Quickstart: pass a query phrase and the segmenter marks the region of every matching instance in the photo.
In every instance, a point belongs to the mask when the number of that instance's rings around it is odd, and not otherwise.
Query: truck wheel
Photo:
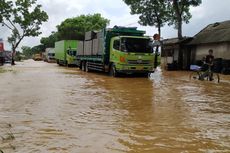
[[[84,71],[86,71],[85,67],[86,68],[85,62],[82,62],[81,66],[81,70]]]
[[[114,64],[112,64],[110,68],[110,76],[117,77],[119,76],[118,72],[117,72]]]

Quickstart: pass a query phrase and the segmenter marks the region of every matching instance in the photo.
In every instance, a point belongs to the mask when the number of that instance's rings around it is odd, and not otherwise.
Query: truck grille
[[[128,60],[128,64],[151,64],[151,61],[149,60]]]

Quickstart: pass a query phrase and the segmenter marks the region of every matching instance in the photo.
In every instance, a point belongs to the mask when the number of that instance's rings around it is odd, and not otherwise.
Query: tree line
[[[43,52],[47,48],[54,48],[55,46],[55,42],[62,40],[83,40],[85,32],[93,30],[99,30],[106,27],[109,23],[110,21],[107,19],[101,16],[101,14],[97,13],[96,14],[80,15],[76,17],[72,18],[68,18],[60,23],[61,24],[56,26],[57,30],[57,31],[50,32],[52,33],[47,37],[42,37],[40,40],[40,45],[35,46],[31,48],[27,46],[23,46],[22,49],[23,54],[27,57],[25,58],[31,58],[33,54],[35,54]]]

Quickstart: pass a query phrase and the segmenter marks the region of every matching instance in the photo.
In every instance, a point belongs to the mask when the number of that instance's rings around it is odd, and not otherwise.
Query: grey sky
[[[130,10],[128,6],[121,0],[66,0],[38,0],[38,4],[42,4],[44,10],[48,13],[49,17],[49,21],[43,25],[41,30],[43,34],[38,37],[34,38],[27,38],[22,42],[20,47],[23,46],[31,46],[38,45],[41,37],[48,36],[50,35],[52,31],[56,31],[56,25],[60,24],[63,20],[83,14],[101,13],[103,17],[107,18],[111,21],[109,27],[113,27],[114,25],[125,26],[136,26],[143,30],[147,30],[147,35],[152,35],[158,31],[155,27],[143,27],[138,24],[138,15],[130,15]],[[211,23],[217,22],[219,21],[230,20],[230,10],[229,8],[230,4],[230,0],[203,0],[202,4],[195,8],[191,8],[192,18],[189,24],[183,24],[183,36],[193,36],[201,30],[206,26]],[[177,31],[172,27],[168,27],[167,24],[162,30],[162,37],[164,38],[177,37]],[[4,39],[6,43],[7,37],[11,34],[4,28],[0,26],[0,37]],[[5,48],[10,50],[10,46],[6,44]]]

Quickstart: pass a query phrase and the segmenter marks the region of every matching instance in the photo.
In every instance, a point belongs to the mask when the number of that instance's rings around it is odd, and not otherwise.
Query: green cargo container
[[[55,58],[57,62],[57,64],[62,65],[67,65],[65,66],[74,65],[72,66],[76,65],[76,57],[78,42],[77,40],[64,40],[56,42],[55,43]]]

